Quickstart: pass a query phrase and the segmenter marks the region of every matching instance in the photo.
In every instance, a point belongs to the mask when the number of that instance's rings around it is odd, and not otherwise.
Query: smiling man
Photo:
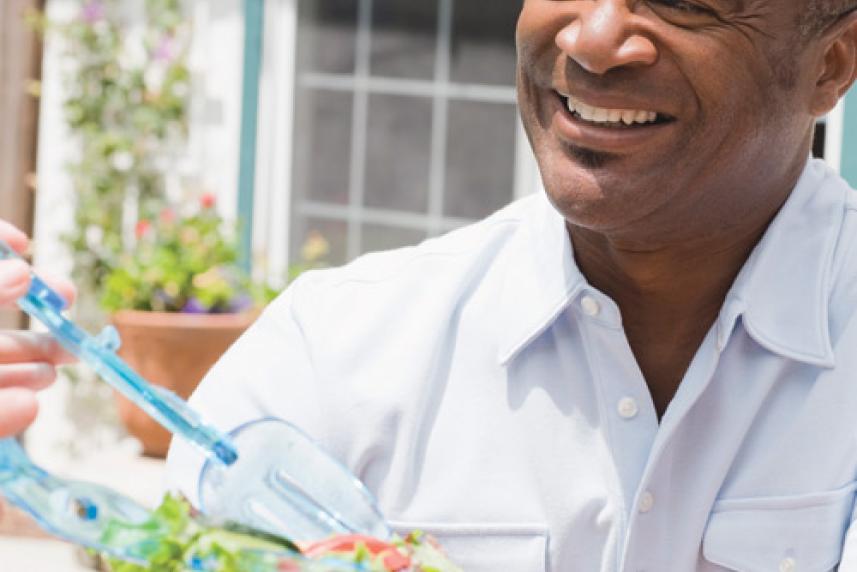
[[[366,256],[344,268],[304,274],[213,369],[192,401],[226,430],[263,415],[283,417],[303,427],[365,481],[396,528],[428,530],[471,572],[818,570],[857,570],[857,525],[853,526],[857,473],[857,195],[822,162],[808,160],[814,121],[832,109],[857,76],[857,0],[524,0],[518,28],[520,112],[541,169],[546,192],[515,203],[480,223],[410,249]],[[176,481],[193,499],[201,461],[198,454],[178,442],[169,460]]]

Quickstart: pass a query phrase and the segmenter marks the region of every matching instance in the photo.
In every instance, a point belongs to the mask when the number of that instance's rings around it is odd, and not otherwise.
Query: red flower
[[[141,239],[148,234],[152,227],[152,225],[150,221],[146,219],[141,219],[136,223],[135,230],[135,235],[137,239]]]
[[[200,198],[200,204],[203,209],[208,209],[213,208],[216,204],[216,196],[212,193],[204,193]]]

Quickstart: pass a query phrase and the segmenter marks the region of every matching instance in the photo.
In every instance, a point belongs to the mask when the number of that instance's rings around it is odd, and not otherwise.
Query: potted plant
[[[130,365],[151,382],[166,387],[183,398],[188,397],[211,366],[254,320],[260,307],[275,294],[271,288],[253,283],[237,264],[238,250],[233,237],[217,212],[214,197],[206,193],[189,213],[181,213],[177,208],[164,208],[155,220],[141,219],[136,226],[136,243],[106,275],[100,301],[123,339],[119,353]],[[123,396],[117,394],[120,417],[130,433],[140,440],[146,455],[165,456],[170,439],[169,434]]]

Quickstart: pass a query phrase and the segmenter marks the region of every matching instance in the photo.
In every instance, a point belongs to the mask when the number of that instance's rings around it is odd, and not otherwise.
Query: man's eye
[[[698,4],[684,0],[649,0],[650,4],[654,4],[681,13],[691,15],[711,15],[712,11],[708,8]]]

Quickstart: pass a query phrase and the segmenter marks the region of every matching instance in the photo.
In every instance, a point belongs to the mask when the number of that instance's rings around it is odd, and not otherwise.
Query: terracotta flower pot
[[[205,374],[228,348],[259,315],[253,312],[236,314],[194,314],[136,311],[120,311],[113,315],[111,320],[121,336],[122,344],[118,353],[133,368],[151,383],[165,387],[187,400]],[[131,435],[140,440],[146,455],[164,458],[168,449],[171,435],[126,398],[116,393],[119,415]]]

